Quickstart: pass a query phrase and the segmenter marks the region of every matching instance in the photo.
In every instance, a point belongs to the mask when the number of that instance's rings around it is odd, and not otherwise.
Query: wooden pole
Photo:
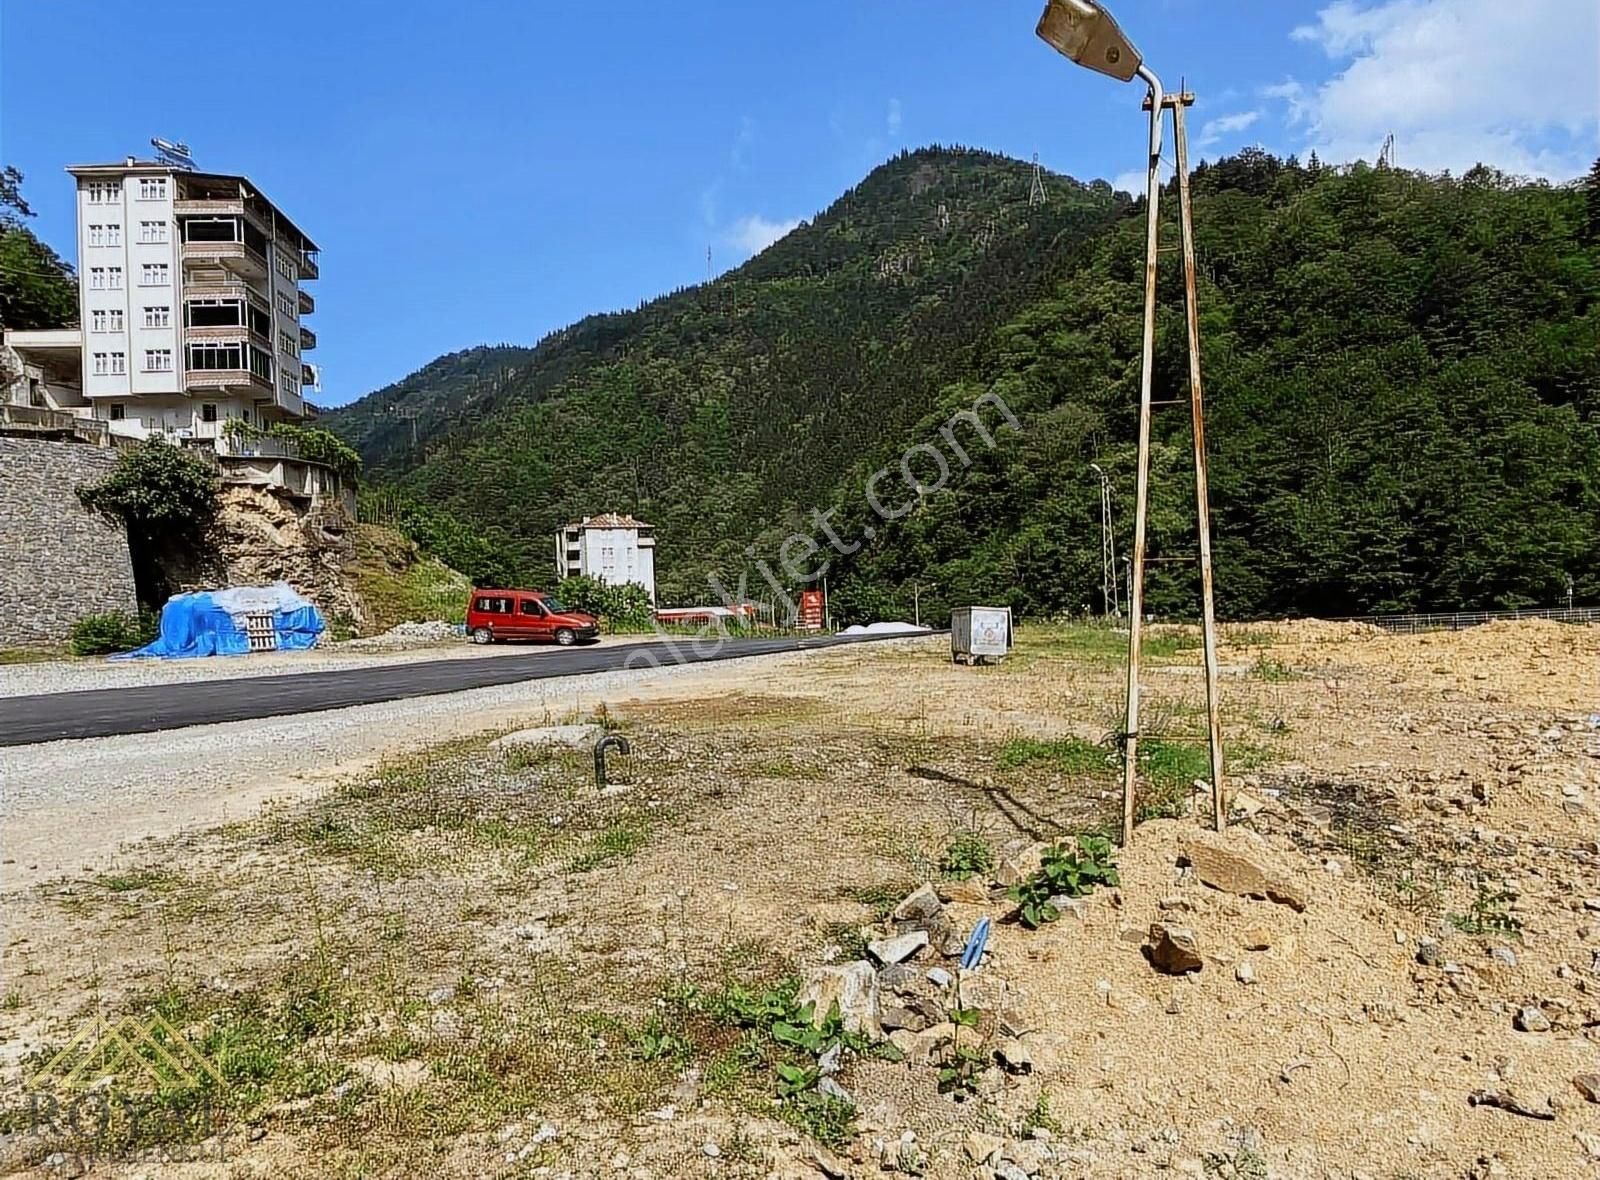
[[[1192,93],[1183,92],[1172,99],[1185,287],[1186,313],[1202,597],[1202,620],[1214,826],[1220,832],[1226,825],[1228,812],[1224,776],[1223,746],[1220,723],[1219,680],[1214,603],[1207,461],[1197,302],[1197,274],[1187,153],[1185,110],[1193,101]]]
[[[1159,164],[1160,122],[1164,117],[1158,84],[1152,83],[1150,155],[1147,184],[1147,240],[1134,535],[1131,570],[1129,647],[1124,748],[1123,815],[1123,844],[1130,845],[1134,831],[1140,701],[1140,663],[1143,615],[1143,589],[1148,498],[1159,235]]]

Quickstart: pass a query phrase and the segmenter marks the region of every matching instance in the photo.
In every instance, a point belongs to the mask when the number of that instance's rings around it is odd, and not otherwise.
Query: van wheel
[[[475,644],[486,645],[492,642],[493,637],[492,632],[487,628],[481,627],[476,629],[472,633],[472,639]]]
[[[558,645],[565,646],[570,646],[574,644],[576,640],[576,635],[574,631],[568,628],[559,628],[554,635],[555,641]]]

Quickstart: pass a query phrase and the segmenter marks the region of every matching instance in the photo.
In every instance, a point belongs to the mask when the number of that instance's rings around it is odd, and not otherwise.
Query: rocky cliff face
[[[218,514],[203,557],[187,568],[170,571],[182,590],[214,589],[222,586],[259,585],[283,579],[317,605],[331,625],[342,622],[359,629],[366,625],[368,610],[352,583],[350,571],[356,556],[351,533],[355,524],[336,502],[324,502],[312,507],[263,488],[227,484],[219,491]]]

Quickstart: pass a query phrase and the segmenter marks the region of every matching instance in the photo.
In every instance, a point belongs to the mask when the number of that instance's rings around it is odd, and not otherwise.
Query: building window
[[[122,375],[126,373],[126,354],[123,352],[112,352],[110,355],[110,370],[113,375]]]
[[[109,330],[108,325],[108,313],[104,310],[93,310],[91,313],[91,321],[90,330],[93,332],[105,332]]]
[[[87,187],[89,204],[99,204],[118,203],[120,196],[120,184],[116,182],[91,182]]]
[[[300,396],[297,384],[293,376],[286,373],[280,376],[280,388],[284,395],[289,398],[294,398]]]
[[[105,226],[105,231],[106,237],[105,244],[108,246],[120,246],[122,243],[121,230],[121,224],[111,223]]]
[[[144,355],[144,371],[149,372],[171,372],[173,367],[172,353],[171,349],[147,349]]]
[[[168,241],[168,223],[160,220],[145,220],[140,222],[140,229],[139,242],[146,244],[162,244]]]
[[[113,403],[109,405],[109,419],[113,421],[120,421],[125,419],[125,414],[126,406],[122,403]]]
[[[280,245],[275,251],[275,265],[278,272],[281,276],[290,282],[295,282],[298,274],[297,266],[294,258],[285,252]]]
[[[253,375],[269,384],[273,379],[273,372],[271,356],[265,351],[252,345],[248,349],[249,369]]]
[[[90,224],[87,228],[87,244],[91,246],[101,246],[105,244],[104,235],[105,226],[101,224]]]
[[[144,328],[165,328],[170,327],[171,319],[169,306],[145,306],[144,311]]]
[[[238,370],[243,368],[243,345],[238,342],[220,342],[218,343],[191,343],[188,347],[187,362],[189,370]]]
[[[122,267],[90,267],[90,290],[122,290]]]
[[[218,417],[217,407],[216,403],[206,402],[201,404],[201,419],[203,422],[212,423],[216,422]]]
[[[277,309],[279,314],[289,319],[297,319],[297,309],[295,299],[279,290],[275,298]]]
[[[93,362],[93,371],[95,375],[120,375],[126,373],[126,354],[122,352],[97,352],[92,354]]]
[[[169,264],[163,263],[144,263],[141,269],[141,286],[145,287],[168,286],[170,281]]]
[[[99,376],[107,375],[109,371],[109,354],[104,352],[94,352],[92,355],[93,374]]]
[[[139,179],[139,198],[146,200],[164,200],[167,195],[167,180],[163,177],[148,177]]]
[[[297,344],[293,337],[286,333],[280,331],[279,342],[281,351],[291,356],[298,356]]]

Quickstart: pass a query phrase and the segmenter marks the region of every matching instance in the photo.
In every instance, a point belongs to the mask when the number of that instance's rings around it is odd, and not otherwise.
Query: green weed
[[[949,880],[964,881],[976,876],[986,876],[994,870],[996,863],[995,851],[988,841],[975,832],[962,832],[953,838],[946,847],[940,859],[939,870],[942,877]]]
[[[1111,755],[1105,748],[1077,737],[1052,740],[1019,737],[1008,740],[1001,749],[997,760],[1000,769],[1009,770],[1042,764],[1059,772],[1073,774],[1090,774],[1106,772],[1112,768]]]
[[[1019,917],[1025,927],[1032,929],[1057,920],[1061,913],[1049,900],[1057,896],[1078,897],[1088,895],[1098,885],[1116,886],[1119,882],[1112,845],[1105,837],[1079,834],[1076,838],[1076,849],[1068,849],[1058,844],[1045,853],[1041,869],[1027,880],[1011,889],[1008,896],[1019,905]]]

